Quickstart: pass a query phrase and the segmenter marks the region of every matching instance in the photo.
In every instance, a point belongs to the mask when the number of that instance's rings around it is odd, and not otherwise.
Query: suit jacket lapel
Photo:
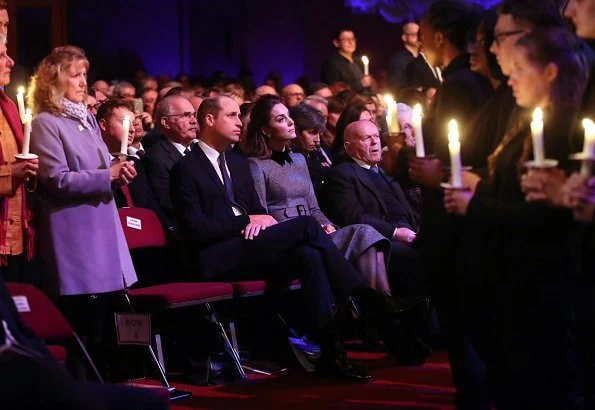
[[[201,146],[196,145],[191,151],[189,155],[195,155],[199,162],[202,167],[211,178],[213,182],[219,189],[224,197],[227,198],[227,192],[224,186],[214,168],[212,164],[209,160],[206,155],[200,147]]]
[[[171,166],[181,158],[184,156],[171,144],[168,139],[164,137],[161,141],[162,146],[163,144],[164,150],[168,156],[171,160]]]
[[[410,220],[413,224],[414,228],[418,229],[417,228],[418,217],[416,212],[413,209],[409,203],[399,183],[392,178],[385,175],[383,171],[380,171],[381,176],[386,179],[390,188],[394,193],[403,206],[407,211]]]
[[[367,171],[360,166],[356,162],[351,162],[350,165],[354,170],[355,174],[362,184],[364,186],[371,191],[376,198],[382,209],[385,214],[388,214],[388,212],[385,204],[380,193],[377,189],[367,172]]]

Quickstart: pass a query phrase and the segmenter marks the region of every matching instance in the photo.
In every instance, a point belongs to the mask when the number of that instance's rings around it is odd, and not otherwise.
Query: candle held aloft
[[[461,147],[459,139],[459,132],[457,122],[453,119],[449,122],[448,129],[449,127],[448,139],[449,141],[448,146],[450,155],[451,175],[451,183],[454,188],[463,188],[462,179],[462,171],[461,158],[460,151]]]
[[[26,111],[25,112],[24,97],[25,89],[23,86],[19,86],[17,90],[17,104],[20,118],[22,123],[24,124]]]
[[[25,114],[24,117],[24,134],[22,150],[22,154],[25,156],[29,155],[30,145],[31,125],[32,119],[32,115],[29,109],[27,109]]]
[[[398,119],[397,103],[391,95],[385,95],[384,99],[387,106],[387,112],[386,116],[388,129],[389,134],[398,134],[400,131],[400,125]]]
[[[128,136],[130,128],[130,117],[129,115],[125,115],[122,123],[123,127],[122,137],[121,141],[121,145],[120,154],[124,156],[128,155],[127,154],[128,142]]]
[[[364,75],[369,75],[369,59],[368,57],[364,55],[361,59],[363,64],[364,71]]]
[[[422,124],[422,117],[423,115],[420,103],[414,106],[412,117],[412,123],[415,139],[416,157],[425,157],[425,150],[423,137]]]
[[[530,123],[531,131],[533,148],[533,152],[534,160],[536,165],[540,165],[544,164],[545,160],[543,133],[544,124],[543,121],[543,113],[542,109],[538,107],[534,110],[531,125]]]
[[[584,137],[583,154],[585,158],[589,158],[595,156],[595,124],[592,120],[585,118],[582,122],[584,129]],[[581,170],[581,174],[586,177],[589,177],[591,174],[591,170],[593,162],[587,159],[582,162]]]

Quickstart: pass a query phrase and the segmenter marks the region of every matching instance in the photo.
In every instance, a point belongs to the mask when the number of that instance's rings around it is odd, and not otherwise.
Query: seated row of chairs
[[[240,377],[247,378],[240,360],[239,353],[230,339],[224,327],[211,305],[216,302],[263,295],[271,291],[265,281],[211,282],[179,282],[167,283],[167,278],[161,278],[163,283],[150,286],[134,287],[128,290],[125,295],[131,311],[153,315],[163,312],[170,312],[179,309],[195,307],[201,308],[204,316],[215,325],[227,350],[231,355]],[[98,381],[104,381],[77,335],[56,307],[39,289],[27,284],[9,283],[9,290],[13,296],[24,296],[28,298],[29,312],[21,312],[24,321],[34,332],[39,337],[45,340],[51,353],[60,361],[66,360],[66,349],[55,341],[66,341],[74,338],[85,357],[90,368],[97,377]],[[165,250],[168,246],[165,233],[159,220],[154,212],[145,208],[130,207],[118,209],[127,242],[134,259],[134,252],[141,250]],[[151,345],[147,347],[149,358],[158,371],[162,385],[170,390],[172,399],[189,395],[183,391],[179,394],[171,387],[166,374],[160,334],[160,330],[153,328],[153,342],[157,349],[157,354]],[[301,284],[296,280],[283,289],[289,291],[300,290]]]

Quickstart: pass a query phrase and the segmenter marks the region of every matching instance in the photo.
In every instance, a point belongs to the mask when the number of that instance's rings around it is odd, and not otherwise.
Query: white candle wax
[[[25,114],[24,117],[24,136],[23,140],[22,153],[23,155],[27,155],[29,154],[30,146],[31,124],[32,120],[32,115],[29,109],[27,109]]]
[[[534,160],[537,165],[540,165],[544,163],[545,159],[543,135],[543,112],[540,108],[536,108],[533,113],[533,119],[530,125],[531,129],[533,148],[533,152]]]
[[[584,128],[584,137],[583,154],[586,156],[595,156],[595,124],[592,120],[588,119],[583,119],[582,124]],[[591,175],[592,161],[583,161],[581,168],[581,174],[586,177],[588,177]]]
[[[412,117],[412,123],[415,139],[416,157],[425,157],[425,150],[423,137],[422,124],[422,110],[420,104],[416,104],[414,107]]]
[[[130,117],[129,115],[125,115],[125,116],[122,123],[123,124],[123,128],[121,144],[120,154],[126,156],[127,154],[128,142],[128,136],[130,128]]]
[[[22,86],[20,86],[17,91],[17,102],[20,118],[22,123],[24,124],[26,111],[25,112],[24,97],[25,88]]]
[[[364,71],[364,75],[369,75],[369,60],[367,56],[362,56],[361,60],[362,60]]]
[[[458,126],[455,120],[453,118],[449,123],[449,131],[448,136],[449,144],[448,144],[450,156],[451,170],[451,174],[452,186],[456,188],[463,188],[462,179],[462,170],[460,150],[461,144],[460,146]]]
[[[387,102],[388,108],[387,118],[387,122],[389,134],[398,134],[400,131],[400,125],[398,119],[397,102],[392,98]]]

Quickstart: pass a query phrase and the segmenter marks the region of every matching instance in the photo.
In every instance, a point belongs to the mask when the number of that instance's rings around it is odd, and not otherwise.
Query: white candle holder
[[[15,158],[23,160],[31,160],[40,158],[38,156],[38,155],[30,153],[26,154],[19,154],[15,155]]]
[[[581,167],[580,172],[584,177],[588,177],[592,175],[593,164],[595,164],[595,154],[590,154],[583,152],[572,154],[568,157],[572,160],[579,161],[581,162]]]
[[[526,168],[533,169],[548,169],[557,167],[559,163],[559,161],[554,159],[545,159],[542,161],[537,161],[533,160],[525,162],[524,165]]]
[[[452,185],[451,183],[441,183],[440,185],[443,189],[447,190],[462,191],[469,191],[470,189],[471,188],[463,186],[461,187]]]

